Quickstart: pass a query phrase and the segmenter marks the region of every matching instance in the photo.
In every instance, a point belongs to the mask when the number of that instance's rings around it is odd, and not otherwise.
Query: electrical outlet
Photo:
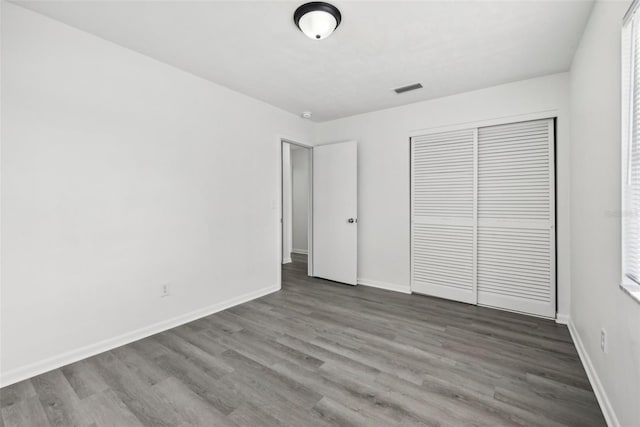
[[[600,340],[601,351],[604,353],[605,351],[606,353],[606,333],[604,329],[601,329]]]
[[[161,289],[161,297],[166,297],[170,295],[170,288],[169,283],[163,283]]]

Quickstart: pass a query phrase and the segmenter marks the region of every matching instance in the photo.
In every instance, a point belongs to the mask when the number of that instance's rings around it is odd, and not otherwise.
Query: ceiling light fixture
[[[320,40],[330,36],[339,25],[341,21],[341,13],[336,7],[328,3],[322,2],[309,2],[298,7],[294,13],[294,21],[297,27],[306,35],[311,39]]]

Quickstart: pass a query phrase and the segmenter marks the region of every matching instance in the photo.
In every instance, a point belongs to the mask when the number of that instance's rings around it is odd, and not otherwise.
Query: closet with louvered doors
[[[413,292],[552,318],[556,312],[555,236],[554,119],[545,119],[443,132],[433,132],[411,138],[412,168],[411,193],[411,287]]]

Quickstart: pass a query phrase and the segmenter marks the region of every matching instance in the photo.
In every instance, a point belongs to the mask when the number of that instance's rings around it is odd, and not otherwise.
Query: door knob
[[[357,220],[353,218],[350,218],[346,221],[349,223],[353,223],[357,222]]]

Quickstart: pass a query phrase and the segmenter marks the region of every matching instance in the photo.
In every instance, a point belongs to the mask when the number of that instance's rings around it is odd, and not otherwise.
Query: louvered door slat
[[[412,260],[411,277],[412,291],[470,303],[476,303],[475,234],[476,211],[475,188],[476,167],[476,129],[432,134],[412,138]]]
[[[480,128],[478,132],[478,205],[477,276],[478,304],[491,306],[548,317],[555,317],[555,262],[553,148],[553,120],[539,120],[534,121]]]

